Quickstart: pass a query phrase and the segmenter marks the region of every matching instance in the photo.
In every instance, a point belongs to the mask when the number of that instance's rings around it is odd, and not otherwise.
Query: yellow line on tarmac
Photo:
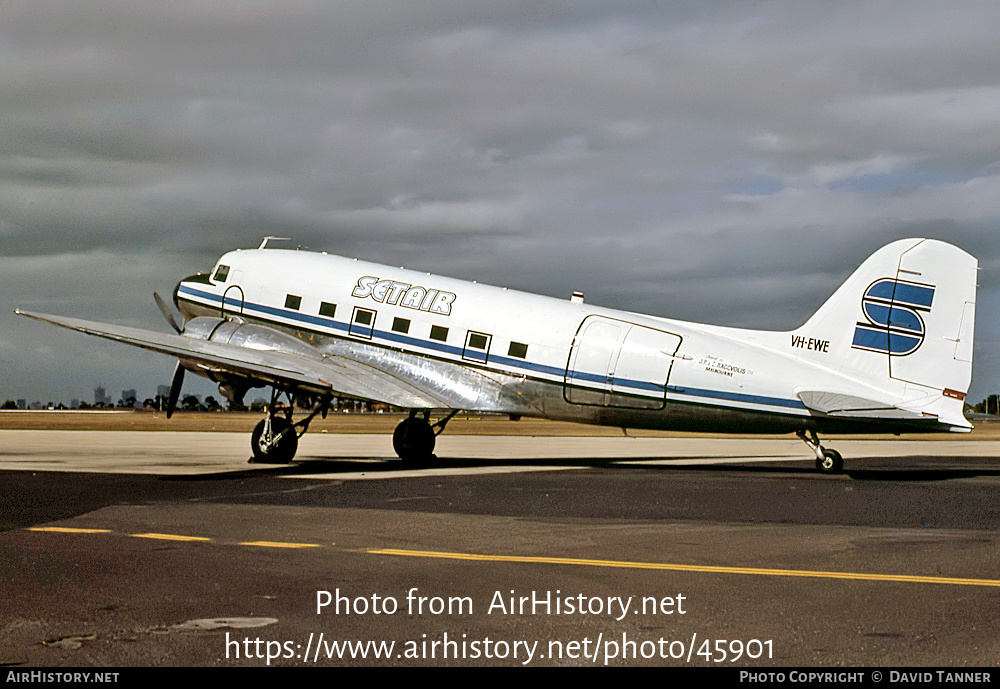
[[[190,541],[207,542],[212,540],[211,538],[203,537],[187,536],[171,534],[153,533],[141,533],[137,534],[130,534],[131,537],[175,541]]]
[[[1000,587],[1000,580],[926,576],[826,571],[793,570],[738,567],[686,565],[678,564],[548,557],[474,554],[392,549],[368,549],[371,554],[480,561],[549,564],[563,564],[584,566],[663,570],[692,572],[816,578],[840,579],[977,586]]]
[[[129,534],[130,537],[185,542],[212,542],[213,538],[148,532],[142,533]],[[239,542],[238,545],[248,546],[298,549],[305,548],[317,548],[323,546],[319,544],[264,541]],[[83,534],[100,533],[113,533],[109,529],[93,529],[62,527],[30,527],[26,530],[34,531],[66,533],[79,533]]]
[[[318,544],[302,543],[273,542],[267,541],[255,541],[253,542],[242,542],[237,545],[263,547],[288,548],[311,548],[322,547]]]
[[[26,530],[32,531],[43,532],[74,533],[111,533],[111,531],[106,529],[93,529],[81,528],[59,527],[30,527]]]

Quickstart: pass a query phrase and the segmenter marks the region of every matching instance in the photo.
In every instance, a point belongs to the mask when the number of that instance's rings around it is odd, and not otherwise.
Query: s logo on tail
[[[868,322],[857,322],[852,347],[858,349],[896,356],[906,356],[916,351],[924,341],[925,327],[921,312],[930,313],[935,287],[888,278],[882,278],[871,284],[866,290],[862,299],[862,309]]]

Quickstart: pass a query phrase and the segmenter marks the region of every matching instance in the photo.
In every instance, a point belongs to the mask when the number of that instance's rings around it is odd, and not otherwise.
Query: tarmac
[[[1000,445],[990,439],[822,439],[846,458],[845,474],[819,475],[807,448],[795,438],[591,437],[441,435],[431,466],[405,470],[393,457],[387,434],[307,433],[293,465],[248,464],[248,433],[2,430],[0,434],[0,478],[5,486],[0,522],[0,665],[14,667],[279,666],[497,666],[852,667],[864,672],[916,666],[993,667],[1000,656],[995,620],[1000,616]]]

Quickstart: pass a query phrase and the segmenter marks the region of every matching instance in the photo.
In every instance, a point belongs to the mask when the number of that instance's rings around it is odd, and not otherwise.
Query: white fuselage
[[[812,413],[797,395],[806,381],[811,389],[830,389],[872,398],[879,389],[830,366],[831,341],[783,332],[766,332],[702,325],[593,306],[580,300],[564,300],[341,257],[304,251],[262,249],[227,252],[211,275],[189,278],[178,284],[174,302],[186,316],[233,316],[282,329],[321,350],[334,346],[376,356],[381,351],[401,365],[421,365],[448,385],[491,386],[488,393],[469,392],[459,407],[631,427],[734,431],[790,431],[805,428],[845,431],[866,427],[863,421],[828,418]]]

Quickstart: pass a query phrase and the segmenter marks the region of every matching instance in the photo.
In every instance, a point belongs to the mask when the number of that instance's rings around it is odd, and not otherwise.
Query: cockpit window
[[[229,266],[220,264],[217,269],[214,275],[214,280],[218,282],[225,282],[228,276],[229,270],[230,270]]]

